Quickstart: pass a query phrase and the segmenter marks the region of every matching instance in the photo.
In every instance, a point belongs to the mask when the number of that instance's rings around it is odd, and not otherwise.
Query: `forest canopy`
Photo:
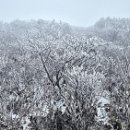
[[[10,23],[0,22],[0,126],[1,130],[100,130],[108,130],[112,129],[119,130],[130,130],[130,19],[122,18],[102,18],[92,26],[86,28],[73,26],[63,22],[49,21],[41,20],[43,19],[26,21],[16,20]]]

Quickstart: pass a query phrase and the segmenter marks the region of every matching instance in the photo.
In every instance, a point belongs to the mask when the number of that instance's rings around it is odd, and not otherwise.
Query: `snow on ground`
[[[96,120],[100,122],[103,122],[105,124],[108,122],[109,118],[106,111],[105,110],[107,103],[109,106],[110,102],[109,99],[105,97],[98,97],[97,108],[97,115]]]

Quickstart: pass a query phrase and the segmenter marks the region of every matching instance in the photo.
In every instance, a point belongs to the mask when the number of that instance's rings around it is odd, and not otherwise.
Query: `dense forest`
[[[130,19],[121,18],[102,18],[92,26],[88,27],[76,27],[63,22],[47,21],[41,19],[37,20],[24,21],[16,20],[10,23],[0,22],[0,130],[130,130]]]

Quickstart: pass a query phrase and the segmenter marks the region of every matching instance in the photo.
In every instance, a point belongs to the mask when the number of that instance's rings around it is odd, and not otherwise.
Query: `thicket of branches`
[[[129,130],[130,124],[130,69],[129,60],[130,20],[128,19],[109,19],[102,19],[92,27],[84,29],[80,28],[72,27],[65,23],[57,23],[54,21],[50,22],[41,20],[28,22],[22,21],[15,21],[11,23],[0,23],[0,128],[3,130],[99,130],[108,130],[113,128],[119,130]],[[98,110],[99,104],[98,100],[103,97],[109,99],[110,102],[105,110],[107,118],[107,122],[98,120]]]

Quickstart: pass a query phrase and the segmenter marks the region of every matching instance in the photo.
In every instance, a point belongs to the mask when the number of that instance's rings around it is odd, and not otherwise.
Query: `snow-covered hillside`
[[[0,23],[0,128],[3,130],[100,130],[108,130],[112,129],[119,130],[128,130],[130,125],[130,106],[129,97],[130,88],[129,90],[130,80],[130,53],[129,49],[130,44],[129,30],[130,20],[122,19],[124,20],[116,19],[106,19],[99,21],[92,27],[84,28],[70,26],[69,24],[60,22],[39,20],[37,21],[33,20],[29,22],[19,20],[9,23]],[[115,27],[118,23],[120,26]]]

